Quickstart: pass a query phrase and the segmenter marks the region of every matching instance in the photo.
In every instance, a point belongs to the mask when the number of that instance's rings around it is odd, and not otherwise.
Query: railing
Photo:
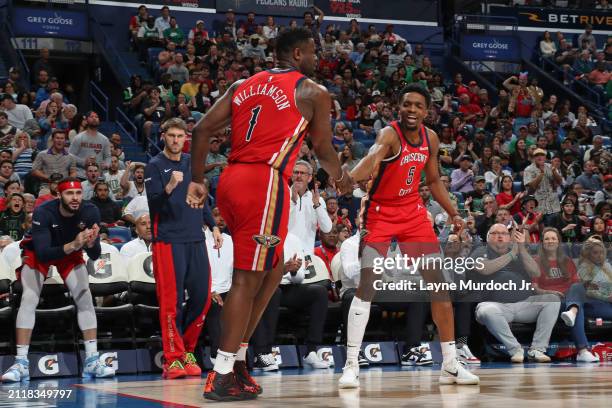
[[[90,98],[92,103],[92,107],[96,112],[101,113],[104,121],[109,121],[109,99],[103,91],[92,81],[90,81]]]
[[[90,24],[92,36],[101,53],[105,56],[107,62],[111,67],[113,69],[117,70],[118,78],[121,80],[128,80],[131,76],[131,72],[123,60],[110,37],[105,32],[100,23],[90,13]]]
[[[16,47],[14,43],[12,42],[15,37],[14,33],[8,21],[4,20],[0,25],[0,29],[7,35],[3,36],[0,36],[3,48],[9,52],[8,59],[13,66],[19,67],[22,74],[20,78],[23,86],[24,85],[28,90],[30,86],[30,70],[23,54],[20,49]]]
[[[131,139],[136,144],[138,140],[138,133],[136,125],[132,122],[129,118],[120,108],[121,107],[116,107],[116,123],[121,131]]]

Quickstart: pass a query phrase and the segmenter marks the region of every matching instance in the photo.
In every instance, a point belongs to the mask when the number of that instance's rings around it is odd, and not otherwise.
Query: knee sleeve
[[[35,314],[44,280],[44,276],[39,272],[25,265],[24,265],[21,272],[21,281],[23,290],[21,300],[20,307],[17,315],[16,324],[16,328],[27,329],[33,329],[35,322]]]
[[[89,289],[88,277],[87,272],[84,266],[81,265],[72,270],[65,281],[66,285],[70,291],[77,308],[77,318],[79,327],[82,331],[97,328],[97,322],[91,293]]]

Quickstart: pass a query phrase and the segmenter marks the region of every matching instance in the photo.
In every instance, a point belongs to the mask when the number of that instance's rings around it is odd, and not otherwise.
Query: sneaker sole
[[[566,324],[565,325],[569,327],[573,327],[575,322],[571,320],[571,318],[564,313],[562,313],[561,316],[562,321]]]
[[[453,378],[447,377],[439,377],[439,384],[442,385],[451,385],[455,384],[460,385],[478,385],[479,383],[479,379],[459,379],[452,377]]]
[[[338,388],[341,389],[350,389],[359,388],[360,384],[359,385],[359,381],[355,381],[357,382],[349,383],[338,383]]]
[[[423,362],[406,362],[402,361],[401,364],[403,366],[418,366],[433,365],[433,361]]]
[[[239,395],[235,396],[220,396],[214,392],[204,393],[203,396],[205,399],[217,401],[222,402],[232,402],[239,401],[252,400],[257,398],[257,394],[249,393],[243,393]]]
[[[162,378],[165,379],[178,379],[187,377],[187,373],[175,375],[169,375],[164,373],[163,375],[162,373]]]

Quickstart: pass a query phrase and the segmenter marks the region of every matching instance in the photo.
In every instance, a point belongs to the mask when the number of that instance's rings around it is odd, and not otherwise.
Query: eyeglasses
[[[508,232],[499,232],[495,231],[488,234],[491,236],[508,236],[511,234]]]
[[[293,171],[293,175],[310,175],[310,173],[308,172],[306,172],[295,170]]]

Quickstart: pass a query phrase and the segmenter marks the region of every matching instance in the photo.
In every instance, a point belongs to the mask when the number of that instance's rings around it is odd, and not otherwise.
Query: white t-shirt
[[[130,215],[134,216],[137,214],[144,212],[149,212],[148,202],[146,196],[137,196],[128,203],[124,210],[124,215]]]
[[[146,197],[146,188],[143,188],[143,191],[141,192],[140,193],[135,185],[134,181],[129,181],[130,188],[129,188],[128,192],[125,196],[125,198],[134,198],[138,196],[142,196]]]
[[[144,240],[140,238],[137,238],[125,244],[121,248],[120,253],[128,262],[130,258],[141,253],[148,252],[149,250]]]

